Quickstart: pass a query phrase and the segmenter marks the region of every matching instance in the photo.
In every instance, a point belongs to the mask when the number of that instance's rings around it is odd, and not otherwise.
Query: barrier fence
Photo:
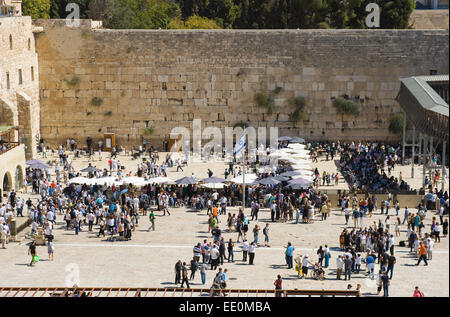
[[[51,287],[0,287],[0,297],[187,297],[210,296],[211,289],[181,288],[119,288],[81,287],[77,288]],[[274,297],[279,293],[281,297],[303,296],[310,297],[314,296],[325,297],[360,297],[361,293],[356,290],[270,290],[248,289],[229,289],[221,290],[214,290],[214,296],[241,297]]]

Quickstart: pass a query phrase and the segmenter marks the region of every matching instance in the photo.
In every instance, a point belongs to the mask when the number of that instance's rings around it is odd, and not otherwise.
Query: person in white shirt
[[[440,242],[440,238],[441,226],[439,223],[436,223],[436,224],[433,231],[434,231],[435,241],[436,242]]]
[[[432,252],[434,244],[434,243],[431,238],[428,238],[427,241],[427,249],[426,247],[427,254],[427,258],[428,260],[432,260]]]
[[[4,249],[6,249],[5,244],[7,240],[7,234],[6,227],[1,221],[0,223],[0,238],[3,250]]]
[[[302,274],[303,272],[302,277],[303,277],[307,276],[308,272],[308,269],[309,265],[313,265],[309,260],[308,255],[305,255],[302,260]]]
[[[211,270],[213,270],[217,269],[218,264],[219,260],[220,253],[218,249],[217,245],[213,244],[213,246],[210,252],[211,262]]]
[[[54,224],[56,224],[56,221],[54,220],[55,216],[53,211],[51,210],[47,212],[47,220],[50,222]]]
[[[243,243],[242,249],[243,251],[243,261],[246,262],[247,260],[247,256],[249,249],[249,244],[247,240],[245,239]]]
[[[362,260],[360,253],[359,255],[358,253],[355,261],[355,269],[357,274],[359,274]]]
[[[343,270],[344,264],[344,263],[341,256],[338,256],[337,260],[336,258],[337,268],[337,279],[341,279],[341,275]]]

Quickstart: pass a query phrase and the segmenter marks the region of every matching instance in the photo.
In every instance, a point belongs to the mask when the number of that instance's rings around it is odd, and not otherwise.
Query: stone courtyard
[[[47,261],[47,246],[38,246],[40,262],[32,268],[27,266],[30,260],[27,252],[29,240],[24,237],[29,228],[22,232],[17,243],[9,243],[6,250],[1,250],[0,270],[9,273],[2,278],[2,286],[36,286],[61,287],[77,285],[83,287],[174,287],[174,263],[179,259],[188,263],[192,259],[192,247],[205,239],[212,240],[208,230],[206,211],[194,211],[184,208],[171,208],[171,216],[162,216],[162,212],[156,212],[156,231],[148,232],[149,222],[147,217],[141,217],[131,241],[111,242],[97,236],[98,228],[94,226],[94,232],[87,232],[87,225],[77,237],[72,230],[66,231],[62,216],[58,216],[54,230],[55,240],[55,258],[53,262]],[[345,226],[344,217],[337,208],[333,208],[332,215],[327,221],[316,220],[314,224],[270,223],[270,212],[266,209],[260,210],[259,221],[250,221],[248,239],[254,238],[251,231],[256,223],[262,228],[269,220],[271,248],[257,247],[254,267],[242,261],[241,243],[235,244],[235,263],[224,262],[223,268],[228,268],[229,288],[240,289],[273,289],[273,282],[278,274],[282,275],[285,289],[329,289],[344,290],[349,282],[355,288],[357,284],[361,284],[363,296],[376,296],[376,285],[374,280],[366,278],[364,274],[355,274],[350,281],[336,280],[336,257],[343,253],[339,248],[339,235]],[[413,266],[417,261],[407,248],[398,246],[398,241],[406,239],[406,226],[401,226],[401,237],[396,238],[395,254],[397,261],[390,289],[390,296],[411,296],[416,285],[428,296],[449,296],[449,275],[448,238],[442,238],[440,243],[435,244],[433,258],[428,266]],[[326,269],[326,280],[320,281],[310,279],[297,279],[295,271],[286,269],[284,257],[284,247],[289,240],[296,248],[294,256],[308,254],[312,262],[317,260],[316,249],[327,244],[331,250],[330,268]],[[182,172],[175,172],[176,168],[170,168],[168,176],[174,180],[194,173],[199,178],[207,177],[206,169],[211,168],[216,176],[222,177],[226,165],[222,162],[210,163],[192,163]],[[190,285],[194,288],[210,288],[214,276],[213,272],[207,271],[207,282],[205,286],[201,285],[199,272]],[[228,233],[225,229],[226,216],[218,216],[225,240],[237,238],[237,233]],[[119,159],[128,171],[135,171],[138,160],[130,160],[123,156]],[[381,218],[384,223],[385,216],[380,216],[379,211],[371,218],[365,217],[366,227]],[[319,168],[333,172],[334,162],[319,161]],[[87,158],[75,159],[76,170],[87,165]],[[428,214],[425,222],[428,233],[432,215]],[[105,152],[103,162],[92,162],[97,167],[106,166]],[[227,212],[237,213],[237,208],[228,208]],[[393,221],[395,212],[391,210],[390,214]],[[403,207],[399,216],[403,220]],[[345,182],[337,187],[345,188]]]

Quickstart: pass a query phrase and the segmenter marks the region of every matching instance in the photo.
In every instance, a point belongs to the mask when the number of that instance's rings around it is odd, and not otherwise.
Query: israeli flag
[[[235,148],[234,155],[236,155],[240,153],[241,151],[245,149],[246,145],[246,133],[244,132],[241,136],[238,142],[236,143]]]

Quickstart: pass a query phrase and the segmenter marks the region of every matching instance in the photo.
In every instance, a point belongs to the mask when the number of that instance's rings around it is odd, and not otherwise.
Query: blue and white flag
[[[241,136],[238,142],[236,143],[235,148],[234,155],[236,155],[240,153],[241,151],[245,149],[246,145],[246,133],[244,132]]]

